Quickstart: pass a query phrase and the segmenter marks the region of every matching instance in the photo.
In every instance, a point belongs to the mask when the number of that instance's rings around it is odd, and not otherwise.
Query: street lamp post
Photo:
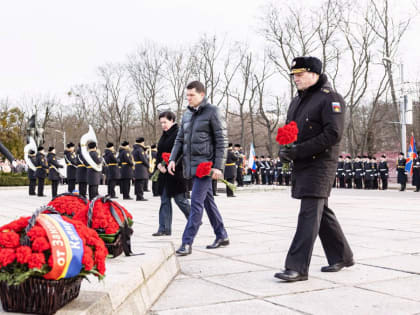
[[[382,60],[390,64],[395,64],[399,65],[400,71],[401,86],[400,107],[399,105],[400,113],[400,121],[399,123],[401,127],[401,152],[403,152],[405,157],[406,155],[407,146],[406,139],[406,113],[408,100],[408,96],[405,93],[404,86],[404,82],[403,63],[395,63],[392,59],[388,57],[384,57]]]

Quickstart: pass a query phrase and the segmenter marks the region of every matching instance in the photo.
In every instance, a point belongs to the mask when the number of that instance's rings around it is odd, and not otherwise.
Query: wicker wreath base
[[[17,286],[13,285],[9,286],[6,281],[0,281],[0,297],[4,311],[15,312],[41,314],[53,314],[60,308],[74,299],[79,295],[81,283],[83,279],[82,277],[73,277],[73,278],[54,280],[49,280],[42,278],[30,278]]]
[[[123,253],[123,249],[121,237],[121,233],[120,232],[113,243],[106,243],[105,241],[105,244],[108,250],[108,253],[112,255],[114,258],[122,254]]]

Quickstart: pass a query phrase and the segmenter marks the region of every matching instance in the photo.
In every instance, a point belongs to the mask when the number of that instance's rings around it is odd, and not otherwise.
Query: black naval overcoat
[[[48,173],[48,167],[49,169],[48,163],[44,155],[40,152],[38,152],[36,156],[35,164],[36,168],[35,174],[37,178],[46,178]]]
[[[101,176],[101,172],[99,172],[95,170],[89,165],[88,167],[87,165],[87,181],[88,185],[98,185],[100,184]],[[92,159],[96,164],[100,164],[101,162],[101,158],[98,157],[98,153],[95,151],[89,151],[89,154]]]
[[[293,99],[289,107],[287,115],[287,122],[296,121],[299,130],[298,138],[295,144],[296,159],[293,160],[292,183],[292,197],[299,199],[305,197],[328,198],[330,194],[335,177],[339,148],[339,144],[343,133],[345,113],[345,103],[341,95],[333,91],[325,74],[322,74],[316,84],[304,91],[299,91],[297,96]]]
[[[47,156],[47,161],[49,166],[48,179],[50,179],[52,181],[58,181],[61,179],[60,175],[58,171],[59,168],[63,168],[63,166],[61,164],[60,165],[56,159],[56,154],[52,153],[48,153]]]
[[[148,157],[147,155],[144,147],[138,144],[134,144],[136,145],[133,145],[133,151],[132,153],[135,165],[134,174],[134,178],[138,180],[143,179],[148,179],[149,177],[149,164]]]
[[[118,158],[119,163],[120,167],[120,178],[123,179],[132,179],[133,177],[133,162],[131,153],[126,150],[122,148],[120,148]]]
[[[64,152],[65,160],[66,161],[67,169],[66,176],[68,180],[76,180],[76,176],[78,161],[77,157],[75,152],[72,152],[66,149]]]
[[[397,171],[398,175],[397,176],[397,180],[398,184],[405,184],[407,181],[407,176],[405,170],[406,163],[406,159],[404,157],[403,159],[399,159],[397,162]]]
[[[119,168],[117,159],[114,154],[111,150],[107,148],[104,152],[104,156],[103,157],[107,167],[106,175],[108,180],[111,179],[120,179],[120,168]]]
[[[224,177],[225,179],[229,179],[236,178],[237,173],[236,162],[238,159],[238,157],[232,149],[228,149],[227,151],[227,155],[226,162],[224,170]]]

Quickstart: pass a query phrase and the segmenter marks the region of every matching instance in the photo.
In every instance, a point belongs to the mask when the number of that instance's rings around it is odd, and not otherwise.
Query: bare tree
[[[391,15],[390,0],[370,0],[370,4],[369,11],[370,9],[375,17],[374,21],[378,23],[373,23],[370,18],[365,18],[366,23],[369,25],[381,42],[381,53],[385,61],[384,63],[388,76],[392,100],[395,118],[398,118],[398,102],[396,94],[395,85],[392,67],[392,61],[397,55],[399,44],[411,21],[410,17],[398,20]],[[395,126],[394,130],[397,135],[398,133],[398,126]]]
[[[138,50],[136,54],[130,56],[127,68],[129,72],[133,89],[136,96],[138,105],[140,110],[140,124],[147,140],[148,138],[153,142],[157,140],[157,134],[158,112],[161,107],[165,105],[169,105],[169,103],[164,97],[165,83],[167,82],[164,77],[165,56],[166,56],[164,49],[157,47],[155,44],[149,43]]]
[[[178,50],[166,51],[166,60],[165,75],[171,87],[174,99],[176,106],[176,114],[178,121],[181,117],[181,114],[183,110],[183,104],[185,97],[185,92],[186,86],[191,78],[192,72],[192,58],[188,51],[189,50],[182,49]]]

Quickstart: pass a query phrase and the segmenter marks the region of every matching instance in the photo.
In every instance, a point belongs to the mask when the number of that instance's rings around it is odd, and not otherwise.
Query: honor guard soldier
[[[67,166],[66,177],[68,185],[68,192],[72,193],[75,189],[76,181],[77,166],[79,161],[78,160],[75,152],[75,145],[71,142],[66,145],[66,148],[64,152],[64,158]]]
[[[416,187],[415,192],[419,192],[420,190],[420,157],[418,154],[417,156],[413,161],[413,170],[412,181],[412,185]]]
[[[284,161],[283,160],[282,167],[282,173],[285,181],[285,185],[288,186],[289,186],[290,179],[291,175],[291,163]]]
[[[82,155],[80,143],[79,144],[78,149],[76,154],[77,160],[76,181],[78,185],[79,190],[79,194],[85,198],[87,198],[87,181],[88,183],[87,176],[87,168],[88,164],[87,162]]]
[[[123,200],[130,200],[134,199],[130,197],[130,193],[131,181],[133,177],[133,169],[134,165],[132,156],[130,152],[129,143],[128,141],[123,141],[120,147],[118,158],[119,164],[121,168],[121,180],[123,196]]]
[[[236,163],[238,159],[238,154],[233,151],[232,143],[229,143],[227,151],[227,156],[224,171],[224,179],[233,184],[234,184],[237,171],[236,168]],[[233,191],[226,186],[226,189],[227,197],[235,197]]]
[[[87,165],[87,177],[89,188],[89,199],[92,200],[99,194],[98,189],[98,187],[100,183],[101,176],[101,172],[95,170],[91,165]],[[93,161],[97,164],[101,164],[102,160],[98,155],[97,149],[96,142],[90,142],[88,145],[88,152]]]
[[[269,155],[266,159],[267,175],[267,183],[268,185],[272,185],[273,184],[274,170],[274,165],[272,161],[270,156]]]
[[[351,156],[346,156],[344,164],[345,179],[346,185],[347,188],[350,189],[352,188],[353,168],[351,160]]]
[[[367,179],[368,181],[366,171],[368,168],[369,159],[368,156],[364,155],[362,160],[363,164],[363,170],[364,168],[363,177],[364,189],[369,189],[369,182],[368,184]]]
[[[364,172],[363,167],[363,163],[361,160],[361,156],[357,156],[353,164],[354,180],[356,190],[357,189],[363,189],[363,182],[362,184],[363,178],[363,174]]]
[[[292,197],[301,200],[301,204],[296,232],[286,258],[285,270],[275,274],[275,277],[290,282],[307,280],[311,258],[315,241],[319,235],[329,265],[321,268],[321,272],[336,272],[345,267],[349,267],[354,264],[353,255],[338,221],[328,202],[336,172],[339,147],[345,124],[345,104],[342,96],[333,90],[326,74],[322,73],[322,62],[317,58],[308,56],[294,58],[290,73],[298,91],[297,95],[293,99],[288,109],[286,123],[296,122],[299,133],[296,141],[289,147],[281,146],[279,155],[282,160],[293,161],[292,182]]]
[[[264,185],[267,183],[267,178],[266,176],[267,172],[266,168],[265,157],[263,156],[261,156],[259,164],[259,167],[261,179],[261,184]]]
[[[337,174],[339,181],[339,188],[345,188],[345,177],[344,164],[344,160],[342,155],[341,154],[338,158],[337,169]]]
[[[242,187],[244,186],[243,181],[244,169],[243,165],[244,161],[244,156],[241,151],[241,145],[239,144],[235,144],[234,147],[234,151],[237,152],[238,156],[238,158],[236,162],[237,172],[236,176],[236,180],[238,184],[238,187]]]
[[[45,178],[47,177],[48,169],[49,168],[48,163],[45,157],[45,153],[44,149],[41,145],[39,148],[38,146],[38,152],[36,156],[35,167],[36,165],[36,170],[35,174],[38,181],[38,196],[41,197],[46,197],[46,195],[44,195],[44,188]]]
[[[374,171],[373,163],[371,162],[372,158],[370,156],[366,159],[368,160],[365,165],[365,189],[373,189],[373,185]]]
[[[388,186],[389,169],[387,163],[386,159],[386,155],[382,155],[381,158],[378,168],[379,169],[379,173],[382,185],[382,190],[386,190]]]
[[[144,197],[144,192],[143,190],[145,186],[145,182],[147,182],[149,178],[149,161],[144,144],[144,139],[145,138],[141,137],[136,139],[136,143],[133,147],[133,151],[132,153],[134,161],[135,167],[134,173],[135,183],[135,192],[137,201],[148,201]]]
[[[259,176],[260,172],[260,164],[259,157],[257,156],[255,156],[255,160],[256,168],[255,172],[252,173],[252,181],[256,183],[254,184],[260,184]]]
[[[376,189],[376,191],[379,187],[378,182],[378,166],[377,162],[376,157],[372,157],[371,161],[372,167],[373,180],[372,183],[372,189]]]
[[[52,198],[56,197],[57,195],[58,188],[59,182],[61,179],[60,174],[58,171],[59,168],[63,168],[63,166],[59,164],[57,160],[56,159],[56,152],[54,147],[49,147],[47,157],[47,161],[49,166],[48,179],[51,181],[52,185]]]
[[[401,186],[400,191],[404,191],[406,188],[407,176],[407,172],[405,171],[406,161],[405,157],[403,152],[400,152],[399,155],[397,163],[397,181]]]
[[[117,159],[115,155],[115,151],[113,143],[108,142],[110,143],[107,143],[103,158],[107,166],[107,170],[106,174],[107,180],[108,192],[107,194],[113,199],[117,199],[115,191],[116,182],[120,177],[120,170],[119,168]]]
[[[36,195],[36,191],[35,190],[36,186],[36,182],[37,178],[34,171],[30,168],[28,166],[28,170],[29,188],[29,195]],[[36,165],[36,155],[35,151],[31,150],[28,152],[28,156],[32,163],[32,164]]]
[[[282,175],[282,163],[279,157],[278,158],[276,162],[276,165],[275,165],[277,173],[277,183],[279,186],[282,185],[283,178]]]
[[[156,168],[157,155],[158,155],[157,145],[156,144],[152,144],[151,147],[151,152],[152,158],[151,165],[149,165],[149,173],[150,175],[153,174],[153,173]],[[155,197],[159,196],[158,187],[158,182],[156,181],[157,182],[152,182],[152,192],[154,197]]]

